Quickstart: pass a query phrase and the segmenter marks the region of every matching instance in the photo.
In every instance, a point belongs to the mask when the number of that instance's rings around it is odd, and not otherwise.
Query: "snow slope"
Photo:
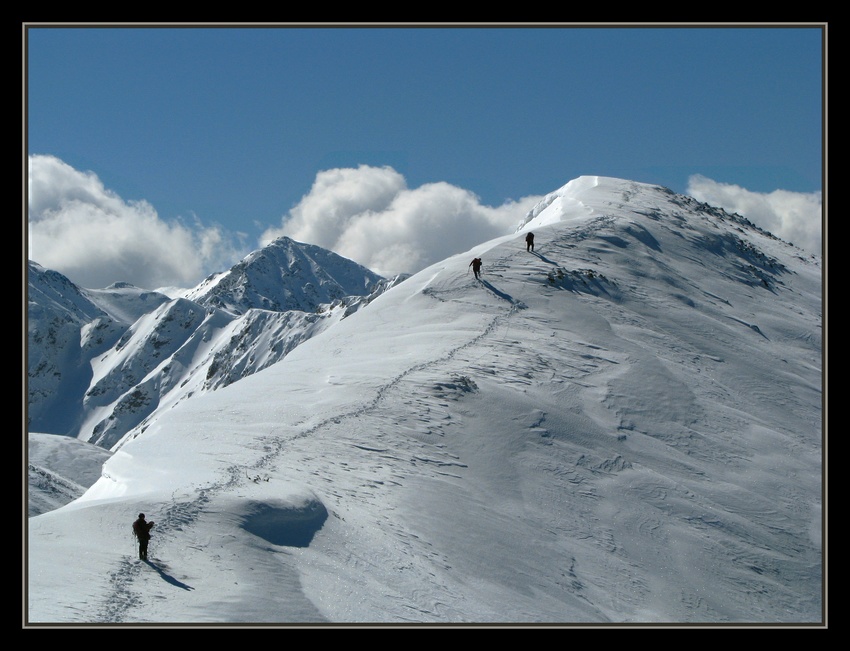
[[[473,624],[822,624],[824,617],[822,303],[820,261],[735,217],[653,186],[600,177],[581,177],[545,199],[516,233],[484,243],[411,276],[351,316],[295,348],[283,360],[223,389],[187,400],[163,414],[106,460],[102,476],[80,499],[28,520],[27,621],[32,624]],[[140,510],[156,523],[149,564],[136,559],[129,526]],[[482,281],[476,282],[467,268],[473,255],[484,258]],[[534,229],[536,253],[526,253],[523,233]]]

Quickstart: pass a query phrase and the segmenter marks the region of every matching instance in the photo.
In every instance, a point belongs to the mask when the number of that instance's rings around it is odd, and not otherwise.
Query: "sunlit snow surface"
[[[281,362],[218,391],[184,401],[119,448],[103,466],[101,478],[78,500],[28,520],[26,621],[31,624],[286,624],[361,623],[394,624],[816,624],[823,621],[822,459],[823,455],[821,262],[737,219],[715,214],[653,186],[597,177],[580,177],[546,199],[519,232],[486,243],[423,270],[289,353]],[[155,523],[148,564],[138,560],[129,526],[140,511]],[[476,282],[467,266],[474,255],[484,259],[482,280]],[[534,229],[536,251],[527,253],[525,231]]]

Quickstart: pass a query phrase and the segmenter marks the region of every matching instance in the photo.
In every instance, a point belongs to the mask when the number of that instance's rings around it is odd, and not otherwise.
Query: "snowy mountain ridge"
[[[221,274],[215,274],[177,299],[120,282],[99,290],[77,288],[67,278],[30,260],[28,306],[28,423],[31,431],[69,435],[109,449],[136,427],[189,396],[217,389],[276,362],[302,341],[353,312],[393,283],[352,262],[318,247],[280,238]]]
[[[369,270],[346,259],[333,252],[314,245],[298,243],[287,237],[281,237],[271,244],[251,253],[242,261],[223,274],[215,274],[186,293],[185,297],[205,307],[216,307],[240,315],[251,309],[262,309],[277,312],[296,310],[307,312],[314,311],[318,305],[335,303],[349,296],[368,295],[382,278]]]
[[[93,486],[71,503],[29,519],[28,615],[33,622],[184,623],[755,623],[818,623],[824,611],[823,466],[824,459],[822,278],[820,261],[737,217],[656,186],[603,177],[580,177],[549,196],[513,232],[424,269],[376,296],[368,305],[300,343],[279,361],[228,385],[161,411],[119,442]],[[129,516],[142,510],[158,521],[152,565],[139,564],[125,542]],[[482,280],[473,279],[467,265],[475,255],[484,259]],[[527,252],[522,233],[535,232],[535,252]],[[190,318],[187,301],[173,321]]]

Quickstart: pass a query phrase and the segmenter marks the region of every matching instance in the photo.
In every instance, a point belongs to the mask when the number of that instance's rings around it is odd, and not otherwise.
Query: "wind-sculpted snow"
[[[289,503],[261,502],[250,502],[245,506],[242,526],[246,531],[265,540],[273,545],[292,547],[308,547],[316,534],[321,528],[328,515],[323,503],[314,500],[306,503],[302,506],[295,506]],[[231,512],[239,512],[239,508],[232,508]]]
[[[820,261],[727,215],[721,219],[660,188],[594,177],[580,181],[565,197],[582,210],[564,220],[543,211],[525,226],[535,232],[536,252],[526,252],[521,233],[499,238],[419,272],[293,348],[281,361],[216,391],[183,401],[135,429],[103,466],[103,475],[80,499],[29,520],[29,616],[34,622],[458,624],[818,624],[824,616],[823,509],[822,317]],[[136,560],[128,526],[139,510],[156,521],[150,566]],[[57,545],[81,563],[60,564],[53,556]],[[480,282],[466,267],[474,256],[484,260]]]

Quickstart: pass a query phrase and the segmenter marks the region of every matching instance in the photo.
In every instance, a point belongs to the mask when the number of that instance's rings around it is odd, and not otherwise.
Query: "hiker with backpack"
[[[137,520],[133,522],[132,528],[133,532],[139,543],[139,558],[142,560],[147,560],[148,554],[148,546],[151,536],[150,531],[155,524],[153,521],[147,523],[144,513],[140,513]]]
[[[532,252],[534,251],[534,235],[532,232],[528,232],[525,239],[527,246],[527,251]]]
[[[474,273],[476,279],[479,279],[482,262],[481,258],[477,257],[472,260],[472,262],[467,266],[471,266]]]

